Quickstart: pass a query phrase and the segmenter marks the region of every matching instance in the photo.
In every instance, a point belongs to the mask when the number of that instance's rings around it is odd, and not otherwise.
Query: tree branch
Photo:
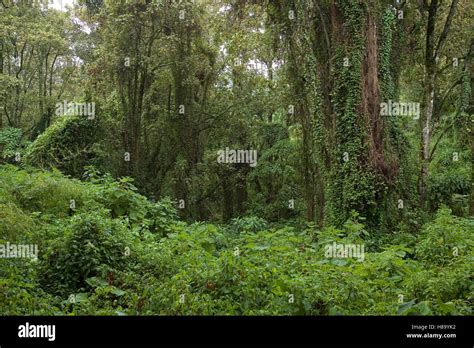
[[[428,160],[430,163],[432,159],[436,149],[440,141],[451,127],[455,124],[455,120],[454,120],[445,128],[439,136],[432,149]]]
[[[443,48],[447,38],[452,22],[452,20],[456,11],[458,0],[452,0],[449,13],[447,18],[442,32],[439,38],[437,46],[435,52],[435,57],[439,55]]]

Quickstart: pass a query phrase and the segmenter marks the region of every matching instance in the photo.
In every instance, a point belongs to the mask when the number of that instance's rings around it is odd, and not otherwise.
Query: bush
[[[104,154],[95,141],[100,137],[101,125],[97,118],[93,120],[88,119],[84,117],[75,117],[69,116],[60,118],[34,141],[27,149],[24,158],[25,164],[43,169],[50,169],[55,168],[68,175],[79,177],[83,174],[84,167],[93,164],[100,164],[104,159]]]
[[[22,130],[19,128],[15,128],[7,127],[9,128],[0,129],[0,139],[1,159],[10,159],[10,160],[14,159],[17,153],[22,153],[23,149],[22,135]]]
[[[248,216],[250,217],[235,218],[231,220],[231,226],[230,224],[231,229],[238,233],[244,232],[257,232],[266,229],[268,224],[266,220],[259,218],[255,216]]]
[[[126,230],[121,220],[110,220],[104,211],[79,214],[73,217],[62,226],[64,235],[53,241],[48,249],[42,256],[41,283],[44,289],[55,294],[66,295],[87,289],[86,279],[99,275],[117,268],[127,268],[127,252],[132,246],[131,239],[127,237]]]
[[[416,248],[416,257],[428,265],[434,264],[437,265],[446,265],[452,263],[457,257],[468,255],[472,256],[472,248],[474,245],[474,238],[473,234],[474,228],[474,220],[470,219],[464,219],[453,216],[449,209],[444,208],[439,210],[434,221],[428,223],[423,227],[423,231],[419,238],[419,242]]]
[[[416,237],[403,232],[385,236],[384,243],[374,243],[364,225],[364,220],[355,212],[340,229],[329,226],[319,230],[310,225],[306,230],[302,225],[272,227],[264,220],[254,216],[234,219],[230,225],[217,226],[209,223],[188,224],[179,221],[172,200],[166,199],[154,204],[137,193],[131,181],[126,178],[116,181],[89,171],[89,181],[83,182],[66,178],[57,172],[51,173],[21,170],[9,165],[0,167],[0,243],[17,240],[39,245],[40,261],[12,259],[0,260],[0,301],[8,304],[0,307],[0,314],[145,315],[444,315],[472,315],[471,300],[474,292],[472,273],[473,220],[456,217],[447,209],[441,209],[434,220],[424,225],[420,234]],[[364,258],[330,258],[325,255],[324,246],[333,242],[365,245]],[[71,196],[78,200],[77,208],[68,211],[67,202]]]
[[[4,239],[11,242],[15,242],[23,240],[26,240],[36,226],[33,219],[28,215],[26,214],[13,203],[5,203],[7,204],[0,203],[0,239]]]

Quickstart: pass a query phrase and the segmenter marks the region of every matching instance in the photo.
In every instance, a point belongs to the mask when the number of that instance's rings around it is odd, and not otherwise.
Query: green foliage
[[[28,212],[37,212],[51,215],[66,216],[69,212],[71,200],[74,200],[79,207],[84,200],[84,195],[80,188],[80,183],[75,180],[71,180],[67,179],[58,172],[48,173],[37,171],[20,171],[11,166],[5,166],[0,168],[0,172],[3,178],[0,182],[0,191],[3,191],[5,195],[0,197],[0,202],[5,201],[5,202],[12,201],[19,207]]]
[[[27,148],[24,159],[24,162],[29,165],[45,169],[55,168],[61,170],[63,173],[77,177],[82,176],[85,165],[92,165],[100,162],[104,155],[101,151],[97,143],[101,128],[99,121],[97,119],[91,120],[86,117],[80,116],[63,116],[43,133]]]
[[[471,219],[460,219],[451,215],[451,211],[445,208],[439,210],[434,221],[425,225],[420,236],[420,241],[416,249],[416,254],[417,258],[427,263],[431,263],[437,265],[447,265],[454,261],[456,258],[468,255],[474,245],[474,237],[472,232],[474,231],[474,221]]]
[[[467,208],[468,206],[467,199],[471,189],[471,168],[472,164],[469,161],[470,154],[466,151],[457,153],[457,148],[447,144],[443,144],[443,147],[439,151],[439,158],[432,163],[432,174],[429,178],[427,184],[429,200],[429,207],[431,211],[435,211],[443,204],[451,208],[456,215],[464,216],[467,215]],[[454,154],[460,158],[456,161],[453,161]]]
[[[173,231],[173,226],[177,224],[178,216],[177,211],[175,207],[175,203],[168,198],[164,198],[158,202],[153,204],[148,208],[147,212],[148,228],[151,232],[160,234],[161,236],[165,236],[169,233]]]
[[[328,0],[320,1],[120,1],[80,0],[71,14],[28,0],[2,7],[0,19],[0,163],[15,163],[0,166],[0,243],[33,243],[39,247],[39,260],[0,258],[0,315],[54,314],[65,315],[472,315],[473,219],[467,217],[474,212],[472,124],[472,6],[469,0],[454,1],[454,18],[448,19],[450,3],[432,0],[429,12],[423,1],[403,2],[403,21],[393,1]],[[69,100],[95,101],[98,113],[94,119],[54,115],[55,103]],[[382,116],[379,103],[390,101],[420,102],[420,119]],[[218,163],[215,153],[225,148],[258,151],[256,167],[243,163]],[[327,247],[338,244],[363,246],[366,253],[358,257],[328,257]],[[425,123],[433,105],[431,121]]]
[[[4,259],[0,266],[0,300],[8,304],[0,309],[1,314],[139,315],[439,315],[468,315],[473,313],[469,300],[472,296],[473,220],[453,216],[448,209],[440,209],[436,219],[424,226],[416,241],[397,233],[375,248],[360,216],[354,212],[341,228],[328,227],[319,230],[312,227],[304,229],[287,226],[271,227],[263,220],[252,216],[234,219],[228,227],[202,223],[186,224],[178,221],[171,200],[152,203],[140,196],[127,179],[117,182],[92,174],[89,182],[81,183],[54,173],[28,172],[4,165],[0,179],[0,190],[2,238],[0,242],[20,240],[39,244],[39,260]],[[84,200],[72,215],[37,213],[14,202],[6,203],[5,198],[14,196],[18,183],[25,182],[34,175],[37,183],[56,181],[75,188]],[[365,246],[364,258],[326,258],[323,247],[334,242],[341,244],[359,244]],[[143,211],[143,224],[132,223],[133,211]],[[112,213],[119,204],[123,204],[122,214]],[[107,194],[114,203],[109,206],[102,196]],[[117,198],[113,191],[118,191],[129,198]],[[56,209],[42,203],[41,209]],[[61,191],[52,191],[49,195],[62,195]],[[11,225],[13,220],[24,222]],[[457,247],[457,257],[452,253]]]
[[[41,289],[38,282],[37,267],[37,262],[28,260],[8,259],[2,259],[0,270],[0,304],[0,315],[56,315],[61,313],[55,305],[55,300],[53,296]],[[0,242],[2,245],[5,241],[0,238]]]
[[[39,276],[43,288],[49,292],[56,294],[68,295],[85,289],[87,279],[110,271],[116,268],[125,269],[127,264],[126,247],[130,245],[130,235],[127,234],[122,221],[108,219],[106,213],[101,211],[76,215],[62,225],[60,230],[55,227],[58,233],[56,238],[42,255],[42,267]]]
[[[131,222],[137,222],[142,220],[145,216],[146,212],[146,208],[149,204],[145,198],[137,193],[136,194],[137,188],[132,184],[133,180],[127,176],[116,181],[109,176],[105,176],[99,180],[92,180],[91,182],[100,184],[94,192],[93,199],[109,209],[113,218],[118,217],[127,216]]]
[[[1,157],[4,159],[7,159],[15,157],[17,153],[21,153],[23,145],[22,140],[22,130],[18,128],[12,128],[8,128],[0,129],[0,149],[2,149]]]
[[[28,236],[35,226],[34,221],[28,214],[26,214],[13,203],[0,203],[0,230],[2,233],[1,237],[5,238],[6,240],[13,241],[17,241],[22,239]]]
[[[236,231],[237,233],[246,232],[256,232],[260,231],[265,230],[267,226],[267,222],[263,219],[259,218],[255,216],[247,216],[249,217],[238,218],[232,219],[230,226],[232,230]]]

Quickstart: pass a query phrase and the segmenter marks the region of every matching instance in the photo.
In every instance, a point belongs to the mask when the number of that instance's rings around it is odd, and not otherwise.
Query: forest
[[[0,0],[0,315],[214,316],[451,315],[473,315],[474,275],[474,110],[473,106],[474,2],[467,0]]]

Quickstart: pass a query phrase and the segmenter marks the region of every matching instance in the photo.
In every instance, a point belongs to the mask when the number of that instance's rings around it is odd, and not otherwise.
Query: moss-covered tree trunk
[[[388,63],[379,64],[381,56],[379,45],[388,36],[380,30],[390,30],[391,27],[382,25],[387,19],[385,10],[374,3],[364,4],[353,1],[333,1],[329,13],[331,20],[331,59],[334,63],[331,68],[334,86],[331,93],[333,108],[336,116],[335,125],[335,147],[332,153],[333,165],[330,171],[330,180],[328,198],[328,212],[331,223],[341,224],[349,217],[352,210],[357,211],[368,219],[368,224],[379,225],[381,217],[377,207],[386,199],[388,191],[395,179],[398,166],[397,157],[389,147],[388,130],[394,125],[386,121],[380,113],[380,105],[383,88],[380,78],[382,68],[387,70]],[[388,18],[393,20],[393,15]]]
[[[270,12],[274,21],[284,26],[284,39],[288,48],[289,78],[298,106],[295,119],[302,127],[302,142],[301,155],[303,166],[303,183],[308,220],[312,220],[316,211],[317,222],[340,225],[355,211],[368,218],[368,223],[377,226],[381,223],[380,203],[395,199],[387,193],[394,191],[399,162],[399,153],[390,136],[398,133],[395,122],[387,121],[380,113],[380,103],[385,99],[394,97],[394,76],[398,75],[392,71],[392,44],[395,15],[393,11],[382,3],[371,1],[365,2],[341,0],[333,0],[329,2],[314,1],[304,5],[297,1],[279,1],[272,5]]]

